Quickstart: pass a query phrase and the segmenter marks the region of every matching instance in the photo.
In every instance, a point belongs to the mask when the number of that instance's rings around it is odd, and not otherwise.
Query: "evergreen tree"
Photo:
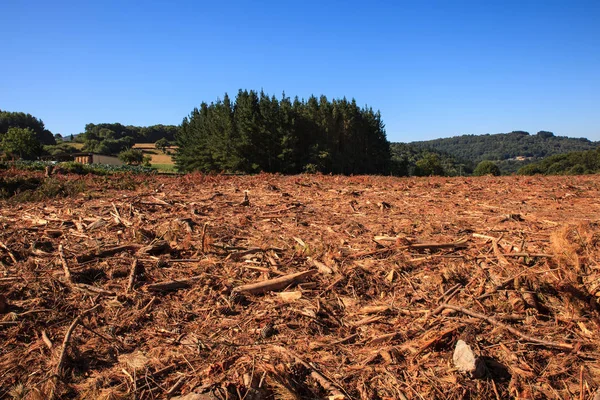
[[[306,101],[295,98],[293,102],[283,93],[281,100],[262,92],[239,90],[233,104],[226,93],[223,99],[209,105],[204,103],[185,118],[176,137],[178,148],[175,155],[175,162],[179,170],[265,172],[297,173],[305,170],[351,174],[364,173],[388,173],[390,166],[390,150],[380,113],[368,108],[359,108],[354,100],[350,102],[345,99],[329,101],[324,95],[319,98],[312,96]]]

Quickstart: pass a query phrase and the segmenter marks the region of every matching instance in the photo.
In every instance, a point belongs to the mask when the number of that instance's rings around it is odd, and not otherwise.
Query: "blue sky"
[[[199,103],[213,100],[227,92],[234,95],[239,88],[262,90],[271,94],[305,97],[324,94],[330,98],[345,96],[381,110],[390,141],[412,141],[467,134],[549,130],[559,135],[600,139],[600,0],[476,1],[273,1],[90,1],[4,0],[0,5],[0,34],[3,50],[0,54],[0,109],[28,112],[42,119],[50,131],[66,134],[82,132],[86,123],[117,122],[136,125],[177,124]]]

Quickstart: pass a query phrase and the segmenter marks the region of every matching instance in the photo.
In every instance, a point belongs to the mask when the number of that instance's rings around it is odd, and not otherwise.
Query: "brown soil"
[[[121,190],[122,178],[84,178],[85,192],[40,203],[0,200],[0,398],[57,398],[154,399],[188,395],[187,399],[443,399],[568,398],[593,399],[600,384],[600,266],[600,176],[552,177],[415,178],[300,176],[204,176],[196,174],[179,177],[134,177],[137,189]],[[452,361],[455,344],[462,338],[485,363],[485,376],[477,380],[456,370]],[[61,176],[62,180],[83,179]]]

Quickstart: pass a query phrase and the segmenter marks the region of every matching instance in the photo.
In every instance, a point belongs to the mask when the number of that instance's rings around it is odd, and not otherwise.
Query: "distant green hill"
[[[515,172],[521,167],[545,157],[576,151],[584,151],[596,148],[600,142],[593,142],[585,138],[574,138],[555,136],[552,132],[540,131],[535,135],[531,135],[527,132],[521,131],[515,131],[508,133],[477,135],[465,135],[448,138],[413,142],[409,145],[420,148],[445,153],[456,158],[476,165],[479,161],[488,160],[495,161],[504,174]]]

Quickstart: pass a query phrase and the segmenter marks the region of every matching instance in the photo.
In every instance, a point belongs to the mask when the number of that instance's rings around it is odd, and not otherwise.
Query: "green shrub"
[[[129,149],[123,151],[119,153],[118,158],[125,163],[129,165],[141,165],[144,161],[144,155],[142,150],[134,149]]]
[[[40,186],[41,182],[41,178],[10,177],[0,178],[0,199],[7,199],[16,195],[22,192],[33,190]]]
[[[318,171],[319,173],[317,165],[312,163],[311,163],[304,165],[304,173],[311,174],[316,174]]]
[[[72,161],[58,163],[54,162],[40,161],[34,161],[20,160],[18,161],[0,163],[0,169],[7,169],[11,167],[19,170],[34,171],[44,171],[48,165],[55,166],[59,171],[61,170],[67,173],[71,173],[79,175],[85,175],[89,174],[98,175],[127,174],[155,174],[156,172],[153,168],[146,166],[118,165],[92,164],[84,164]]]
[[[66,172],[75,174],[84,175],[91,173],[99,172],[92,168],[86,164],[70,161],[68,162],[62,162],[57,165],[60,169]],[[100,172],[96,174],[101,174]]]
[[[60,197],[70,197],[82,192],[85,191],[86,187],[84,183],[79,181],[63,181],[56,179],[47,179],[40,182],[37,186],[31,187],[25,190],[21,190],[15,193],[9,201],[20,203],[20,202],[39,201]]]
[[[530,164],[520,168],[517,172],[518,175],[531,175],[542,174],[545,172],[536,164]]]
[[[496,176],[500,176],[501,172],[499,168],[494,162],[486,160],[484,160],[479,163],[473,172],[473,175],[478,176],[491,175]]]
[[[567,172],[568,175],[580,175],[585,174],[590,172],[586,170],[585,166],[581,164],[577,164],[569,169]]]

